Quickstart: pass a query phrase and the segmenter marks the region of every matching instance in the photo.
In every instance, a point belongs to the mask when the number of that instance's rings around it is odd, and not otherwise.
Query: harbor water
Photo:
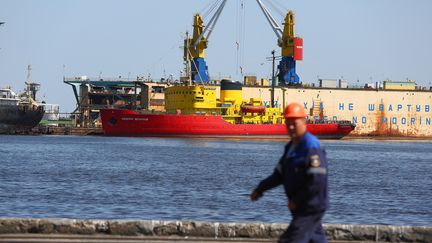
[[[202,221],[288,223],[291,217],[287,208],[286,198],[281,187],[267,193],[257,202],[250,202],[248,195],[258,182],[272,172],[283,150],[285,141],[216,139],[86,137],[66,136],[0,136],[0,218],[67,218],[90,219],[197,220]],[[328,154],[329,172],[330,208],[324,218],[324,223],[357,224],[432,225],[432,141],[386,141],[349,139],[336,141],[328,140],[322,141]]]

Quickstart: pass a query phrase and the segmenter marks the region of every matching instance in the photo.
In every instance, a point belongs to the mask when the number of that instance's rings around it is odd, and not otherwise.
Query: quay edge
[[[170,221],[148,220],[89,220],[67,219],[21,219],[5,218],[0,220],[0,239],[14,235],[44,235],[93,236],[117,236],[161,238],[174,238],[181,239],[196,238],[212,240],[230,240],[234,239],[241,240],[257,239],[268,240],[275,240],[287,228],[288,224],[241,223],[227,223],[192,221]],[[324,226],[329,241],[345,241],[354,242],[358,241],[377,242],[432,242],[432,226],[403,226],[381,225],[350,225],[328,224]]]

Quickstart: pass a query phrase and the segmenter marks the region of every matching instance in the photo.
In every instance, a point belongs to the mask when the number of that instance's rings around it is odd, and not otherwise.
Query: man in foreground
[[[280,238],[278,242],[327,242],[326,236],[321,223],[321,220],[328,206],[327,177],[327,163],[325,152],[318,139],[307,131],[306,113],[303,107],[297,103],[291,103],[285,110],[284,115],[288,131],[291,141],[285,146],[285,150],[272,175],[263,180],[253,192],[250,196],[251,200],[255,201],[262,197],[264,192],[283,184],[288,200],[288,206],[292,215],[292,220],[289,227]]]

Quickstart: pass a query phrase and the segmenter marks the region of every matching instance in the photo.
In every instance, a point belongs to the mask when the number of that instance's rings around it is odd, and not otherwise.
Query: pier
[[[103,131],[101,127],[80,127],[58,126],[60,127],[52,126],[44,126],[40,125],[33,128],[30,132],[30,134],[35,135],[74,135],[78,136],[95,135],[103,135]]]
[[[169,221],[147,220],[86,220],[64,219],[0,219],[0,242],[275,242],[281,233],[287,228],[288,224],[242,223],[228,223],[193,221]],[[432,242],[432,226],[401,226],[379,225],[346,225],[328,224],[324,226],[329,242]]]

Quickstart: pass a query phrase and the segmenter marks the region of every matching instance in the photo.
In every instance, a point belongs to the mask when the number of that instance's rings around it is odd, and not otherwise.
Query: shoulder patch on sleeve
[[[321,163],[319,155],[311,155],[310,158],[310,167],[320,167]]]

